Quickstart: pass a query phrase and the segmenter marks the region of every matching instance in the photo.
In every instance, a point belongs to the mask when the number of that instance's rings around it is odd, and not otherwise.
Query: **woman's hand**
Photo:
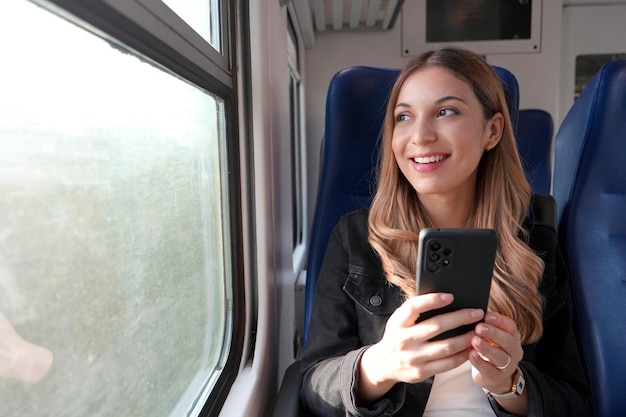
[[[521,338],[514,321],[509,317],[493,312],[488,312],[483,323],[478,324],[475,329],[475,335],[471,340],[472,350],[468,356],[474,368],[473,377],[474,382],[490,392],[497,394],[503,394],[511,391],[517,367],[523,356],[523,350],[521,344]],[[504,400],[496,400],[507,410],[517,415],[527,415],[527,390],[520,397]]]
[[[366,350],[361,359],[358,391],[359,403],[369,403],[381,397],[398,382],[414,383],[457,367],[468,359],[474,332],[438,341],[428,341],[432,338],[446,331],[454,329],[462,325],[474,323],[482,319],[484,312],[480,309],[465,309],[438,315],[417,324],[415,322],[419,315],[425,312],[443,307],[451,303],[453,299],[452,294],[442,293],[432,293],[411,298],[401,305],[390,317],[386,325],[384,335],[380,341]]]
[[[29,383],[37,383],[44,377],[52,365],[53,359],[52,351],[42,346],[38,346],[23,339],[17,332],[4,314],[0,312],[0,378],[4,378],[13,379]]]

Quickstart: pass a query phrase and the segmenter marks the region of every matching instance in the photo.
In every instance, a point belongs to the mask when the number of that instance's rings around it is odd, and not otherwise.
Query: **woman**
[[[333,231],[320,275],[302,364],[303,380],[301,395],[305,407],[319,416],[395,415],[400,416],[592,416],[590,395],[572,331],[571,306],[566,277],[556,245],[556,234],[553,227],[526,219],[532,195],[520,163],[502,87],[496,73],[480,56],[462,49],[446,48],[419,55],[404,68],[392,90],[384,123],[378,186],[371,208],[345,215]],[[438,315],[415,324],[420,314],[450,304],[454,296],[441,293],[415,296],[415,271],[419,231],[425,227],[452,228],[488,228],[496,230],[499,239],[488,311],[466,309]],[[472,322],[475,330],[443,340],[430,341],[436,335]]]

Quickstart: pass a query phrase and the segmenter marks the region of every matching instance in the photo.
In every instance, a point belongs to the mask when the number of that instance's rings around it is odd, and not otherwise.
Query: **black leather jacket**
[[[380,260],[368,242],[367,211],[360,210],[344,216],[332,233],[316,288],[315,301],[302,360],[302,377],[301,398],[306,409],[318,416],[422,416],[434,378],[415,384],[399,383],[376,403],[367,408],[356,406],[355,399],[359,361],[365,349],[381,340],[388,317],[403,303],[400,289],[388,284],[384,276]],[[524,355],[520,365],[525,375],[529,397],[529,416],[555,417],[566,416],[592,416],[591,397],[572,328],[571,302],[565,269],[558,251],[556,233],[553,227],[543,224],[526,224],[531,236],[529,244],[544,261],[546,266],[540,290],[545,299],[543,318],[544,332],[538,343],[523,346]],[[493,400],[489,400],[497,416],[510,416]]]

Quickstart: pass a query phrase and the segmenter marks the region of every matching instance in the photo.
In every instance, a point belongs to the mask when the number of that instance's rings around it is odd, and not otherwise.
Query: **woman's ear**
[[[502,136],[504,127],[504,117],[501,112],[496,112],[493,116],[489,121],[487,125],[487,142],[485,146],[485,150],[488,151],[494,148],[499,142]]]

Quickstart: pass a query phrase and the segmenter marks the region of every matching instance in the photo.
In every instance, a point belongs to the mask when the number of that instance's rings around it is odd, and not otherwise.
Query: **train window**
[[[0,315],[0,391],[3,416],[44,415],[135,416],[198,415],[216,390],[232,357],[234,308],[233,240],[228,144],[228,101],[221,95],[197,86],[93,28],[87,30],[54,13],[25,0],[16,0],[0,5],[0,46],[4,57],[0,88]]]
[[[615,53],[611,54],[593,54],[577,55],[575,63],[575,75],[574,100],[576,100],[586,86],[604,65],[613,60],[626,59],[626,53]]]
[[[301,118],[302,118],[302,88],[299,64],[299,56],[298,41],[292,20],[288,18],[287,48],[289,83],[290,126],[291,146],[292,153],[291,158],[292,204],[292,237],[294,264],[294,271],[303,265],[304,253],[306,219],[305,212],[305,160]]]
[[[195,30],[217,50],[221,52],[221,38],[220,9],[218,0],[162,0],[169,7],[178,14]]]

